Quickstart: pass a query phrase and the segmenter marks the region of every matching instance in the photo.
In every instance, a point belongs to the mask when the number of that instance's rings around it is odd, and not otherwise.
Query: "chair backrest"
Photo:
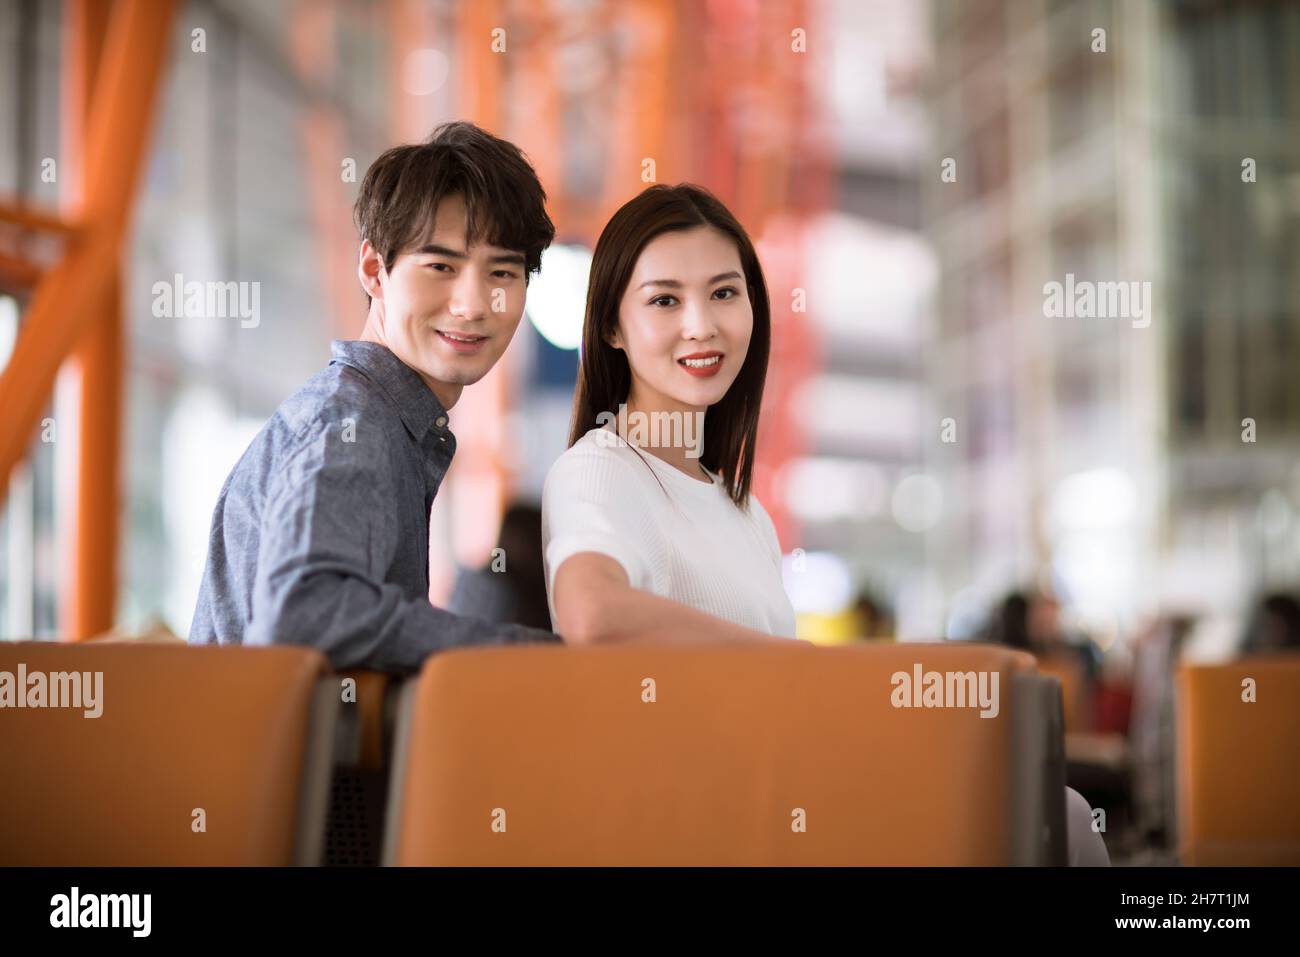
[[[380,862],[383,837],[383,817],[386,805],[389,774],[388,759],[394,715],[395,696],[389,693],[397,687],[391,675],[374,671],[348,670],[337,675],[342,703],[340,710],[337,758],[332,782],[324,861],[326,866],[374,866]]]
[[[1065,726],[1067,732],[1081,732],[1089,730],[1088,703],[1086,697],[1086,679],[1084,667],[1078,656],[1066,653],[1037,654],[1037,670],[1044,675],[1054,677],[1060,682],[1062,695]]]
[[[543,646],[462,650],[436,655],[404,689],[394,754],[384,863],[428,865],[922,865],[1044,863],[1064,857],[1064,783],[1058,687],[1035,676],[1031,656],[991,646],[943,643],[839,647],[633,646],[590,648]],[[980,718],[980,707],[925,707],[923,688],[909,689],[919,667],[924,686],[927,672],[984,675],[986,692],[997,675],[997,716]]]
[[[0,790],[0,865],[251,865],[316,864],[321,857],[338,699],[337,681],[321,682],[328,665],[321,654],[304,648],[192,647],[147,643],[77,645],[31,642],[0,645],[0,762],[6,780]],[[5,684],[32,705],[36,686],[44,685],[43,707],[18,707],[5,693]]]
[[[1217,666],[1185,665],[1178,673],[1177,719],[1178,842],[1180,862],[1191,866],[1300,865],[1300,654],[1283,654],[1248,658]]]
[[[1171,847],[1174,839],[1176,814],[1175,697],[1178,663],[1193,623],[1184,617],[1167,617],[1158,620],[1140,636],[1134,648],[1133,669],[1133,704],[1129,732],[1132,802],[1136,828],[1158,847]]]
[[[340,672],[336,677],[343,706],[340,712],[340,763],[364,771],[377,771],[385,767],[387,744],[386,738],[389,733],[388,692],[394,680],[393,676],[382,672],[354,669]]]

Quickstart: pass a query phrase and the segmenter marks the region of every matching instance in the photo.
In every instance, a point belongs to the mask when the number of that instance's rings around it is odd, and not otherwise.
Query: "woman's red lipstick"
[[[694,377],[710,377],[717,374],[721,367],[724,359],[724,353],[714,351],[699,352],[680,357],[677,361],[683,370]]]

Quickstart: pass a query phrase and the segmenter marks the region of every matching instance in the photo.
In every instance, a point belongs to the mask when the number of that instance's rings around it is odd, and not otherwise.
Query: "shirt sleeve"
[[[329,431],[314,441],[317,447],[298,457],[273,486],[263,513],[251,617],[245,644],[294,644],[314,647],[326,654],[335,668],[364,667],[396,672],[416,671],[429,654],[449,648],[559,640],[557,635],[515,624],[493,624],[479,618],[460,616],[434,606],[426,596],[409,596],[400,585],[383,580],[395,556],[402,529],[391,504],[395,495],[381,455],[329,453],[335,438]]]
[[[644,554],[647,533],[645,507],[640,486],[627,472],[628,464],[606,450],[575,445],[557,460],[548,474],[543,491],[544,556],[548,594],[553,598],[555,575],[565,560],[580,552],[596,552],[612,558],[622,566],[634,588],[648,588],[649,565]]]

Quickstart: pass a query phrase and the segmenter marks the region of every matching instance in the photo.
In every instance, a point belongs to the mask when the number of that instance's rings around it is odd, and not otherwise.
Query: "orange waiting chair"
[[[339,693],[337,679],[326,680],[327,662],[318,652],[300,648],[189,647],[169,644],[0,643],[0,672],[8,673],[11,689],[21,671],[33,688],[45,676],[47,705],[55,703],[48,690],[60,683],[59,704],[71,702],[74,681],[57,675],[89,674],[92,695],[96,673],[103,675],[94,718],[83,707],[5,707],[0,710],[0,763],[6,780],[0,791],[0,865],[314,865],[321,859]]]
[[[1060,682],[1062,696],[1065,728],[1067,733],[1084,732],[1090,729],[1089,703],[1086,699],[1086,680],[1083,665],[1077,657],[1067,654],[1056,653],[1035,655],[1039,674],[1056,678]]]
[[[1059,684],[1037,675],[1031,656],[991,646],[942,643],[829,648],[704,646],[540,647],[459,650],[437,655],[403,688],[394,751],[384,863],[404,865],[941,865],[1057,864],[1065,861],[1063,734]],[[997,673],[999,694],[998,716],[981,719],[977,709],[894,707],[894,673],[924,671]]]
[[[335,762],[326,835],[324,865],[329,866],[373,866],[379,864],[383,837],[383,822],[389,779],[389,755],[396,710],[396,692],[400,685],[389,674],[363,670],[348,670],[338,674],[335,679],[341,701]]]
[[[1300,865],[1300,654],[1247,658],[1217,666],[1185,665],[1178,673],[1176,709],[1178,832],[1179,858],[1185,866],[1241,866]],[[1244,700],[1252,689],[1255,701]]]

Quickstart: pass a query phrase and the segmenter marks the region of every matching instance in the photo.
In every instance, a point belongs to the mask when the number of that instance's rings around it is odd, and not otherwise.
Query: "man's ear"
[[[382,258],[368,240],[363,240],[360,247],[357,273],[359,281],[367,295],[374,299],[383,299],[383,290],[382,279],[387,276]]]

